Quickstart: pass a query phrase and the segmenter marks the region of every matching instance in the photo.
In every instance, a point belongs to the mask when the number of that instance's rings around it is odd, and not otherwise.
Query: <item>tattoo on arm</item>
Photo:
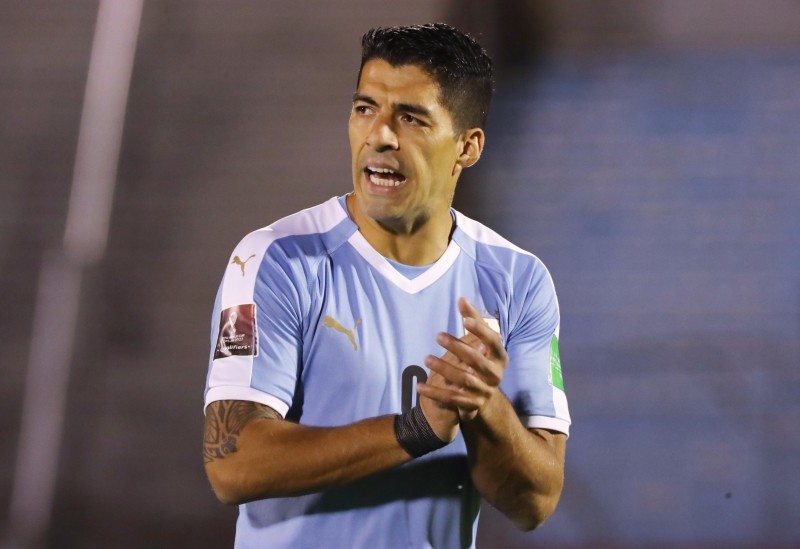
[[[229,400],[213,402],[207,408],[205,417],[203,455],[205,464],[221,459],[237,451],[237,440],[243,428],[251,421],[262,419],[281,419],[280,415],[274,410],[262,404],[248,401]]]

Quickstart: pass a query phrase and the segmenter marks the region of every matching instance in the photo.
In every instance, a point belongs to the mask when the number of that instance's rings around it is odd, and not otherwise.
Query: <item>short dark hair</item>
[[[439,86],[441,103],[450,112],[456,133],[474,127],[483,128],[486,123],[493,92],[493,72],[491,59],[485,50],[471,36],[443,23],[420,25],[370,29],[362,38],[362,58],[358,78],[359,83],[364,65],[370,60],[381,59],[396,67],[406,65],[418,66],[432,77]]]

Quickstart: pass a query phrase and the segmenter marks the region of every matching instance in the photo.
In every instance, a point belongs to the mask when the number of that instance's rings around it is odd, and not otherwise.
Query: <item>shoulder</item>
[[[334,197],[323,203],[303,210],[280,219],[269,225],[251,232],[239,241],[231,255],[231,262],[237,264],[237,257],[243,262],[252,257],[255,264],[261,265],[265,257],[304,260],[329,253],[335,248],[343,243],[356,228],[347,215],[338,198]]]
[[[512,277],[516,277],[525,273],[532,274],[537,273],[546,274],[547,270],[542,261],[532,253],[518,246],[487,226],[456,211],[456,222],[457,228],[454,238],[463,250],[468,254],[479,264],[485,267],[507,273]]]
[[[300,211],[280,219],[269,225],[253,231],[245,236],[237,245],[237,249],[244,246],[257,252],[265,250],[275,242],[288,239],[312,241],[316,239],[321,240],[329,240],[324,237],[350,219],[335,196],[324,203]]]
[[[347,213],[342,204],[339,197],[333,197],[323,203],[300,211],[283,218],[262,230],[268,230],[280,237],[287,236],[320,235],[328,233],[349,220]]]
[[[322,204],[301,211],[283,218],[263,228],[253,231],[242,238],[230,254],[224,277],[224,287],[244,288],[251,292],[266,281],[276,285],[285,280],[286,291],[290,291],[295,281],[314,278],[317,269],[332,250],[344,243],[355,228],[338,199],[334,197]]]

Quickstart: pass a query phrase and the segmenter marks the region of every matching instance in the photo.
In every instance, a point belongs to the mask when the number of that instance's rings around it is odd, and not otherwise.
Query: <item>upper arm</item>
[[[205,393],[205,402],[235,400],[259,402],[285,415],[293,402],[302,348],[302,324],[308,301],[308,291],[301,282],[302,277],[281,246],[275,245],[273,231],[257,231],[245,237],[233,251],[215,300],[211,334],[211,349]]]
[[[542,440],[553,453],[553,457],[560,462],[562,468],[565,460],[567,435],[561,432],[547,429],[537,428],[528,428],[528,431],[534,436]]]
[[[238,441],[242,431],[250,422],[267,419],[282,419],[279,413],[266,405],[255,402],[236,400],[222,400],[210,403],[206,409],[204,424],[204,433],[203,456],[206,465],[222,459],[238,451]]]
[[[553,282],[545,266],[537,260],[531,264],[530,270],[514,279],[514,300],[509,309],[506,338],[506,350],[509,356],[509,364],[500,387],[508,397],[527,428],[532,428],[562,432],[568,435],[571,422],[561,369],[559,346],[559,310]]]

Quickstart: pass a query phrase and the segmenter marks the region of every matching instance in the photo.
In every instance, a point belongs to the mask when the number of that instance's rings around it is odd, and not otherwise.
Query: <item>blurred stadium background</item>
[[[6,450],[0,454],[0,546],[70,548],[231,547],[236,511],[216,502],[203,475],[201,452],[202,401],[212,300],[231,248],[246,232],[351,188],[346,123],[358,65],[360,35],[372,26],[448,21],[478,36],[497,60],[498,83],[483,160],[463,177],[456,205],[544,259],[555,279],[562,308],[562,361],[573,420],[563,498],[553,518],[534,533],[520,534],[491,509],[485,509],[478,541],[484,548],[766,548],[800,547],[800,37],[800,2],[787,0],[613,0],[592,3],[575,0],[415,0],[406,2],[145,0],[136,44],[106,254],[80,264],[82,284],[64,408],[52,502],[38,527],[24,527],[25,514],[12,508],[15,478],[19,477],[26,374],[36,350],[54,344],[34,328],[40,270],[61,255],[98,1],[7,0],[0,4],[0,347],[0,425]],[[52,313],[39,299],[44,319]]]

